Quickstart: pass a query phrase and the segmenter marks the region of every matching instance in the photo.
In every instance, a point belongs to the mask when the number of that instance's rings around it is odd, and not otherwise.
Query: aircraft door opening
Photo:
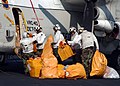
[[[14,51],[18,56],[18,52],[20,48],[20,43],[21,35],[21,31],[20,24],[21,26],[20,21],[20,17],[19,19],[20,14],[22,11],[18,8],[14,8],[12,9],[15,21],[16,30],[15,34],[16,32],[15,41],[15,47]]]
[[[12,10],[14,17],[15,21],[15,25],[19,25],[19,16],[18,12],[20,12],[22,11],[18,8],[13,8]]]

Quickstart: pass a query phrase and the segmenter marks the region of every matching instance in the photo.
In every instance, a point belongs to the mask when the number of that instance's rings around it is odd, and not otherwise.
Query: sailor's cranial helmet
[[[80,33],[83,32],[84,28],[85,27],[80,27],[82,28],[79,28],[78,32]]]
[[[61,29],[59,25],[60,24],[56,24],[55,26],[57,30],[60,30]]]
[[[41,31],[42,29],[42,27],[41,26],[37,26],[36,29],[36,31]]]
[[[76,28],[74,27],[70,27],[70,32],[76,32]]]

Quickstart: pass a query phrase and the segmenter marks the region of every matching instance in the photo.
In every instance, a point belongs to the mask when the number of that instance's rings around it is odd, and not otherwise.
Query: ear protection
[[[76,32],[76,28],[75,27],[71,27],[70,30],[70,32]]]

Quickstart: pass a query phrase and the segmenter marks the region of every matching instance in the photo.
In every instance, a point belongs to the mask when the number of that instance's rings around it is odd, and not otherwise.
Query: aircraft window
[[[15,31],[7,30],[6,31],[6,37],[13,37],[15,33],[13,32]]]
[[[10,37],[10,30],[6,30],[6,37]]]

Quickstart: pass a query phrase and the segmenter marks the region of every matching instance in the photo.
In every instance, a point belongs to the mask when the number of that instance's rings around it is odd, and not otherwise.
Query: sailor
[[[71,39],[71,41],[67,41],[67,43],[71,46],[73,51],[75,54],[75,58],[74,59],[75,63],[78,62],[82,63],[81,62],[81,32],[78,32],[77,34],[76,29],[77,28],[73,27],[71,29],[70,27],[70,32],[72,36]]]
[[[79,29],[79,32],[81,32],[81,39],[82,53],[81,58],[82,56],[82,63],[86,71],[87,77],[88,78],[89,78],[91,69],[92,58],[94,54],[94,52],[97,50],[95,49],[99,50],[99,45],[97,39],[93,33],[86,30],[82,27],[82,28]]]
[[[78,35],[77,30],[75,27],[70,27],[69,34],[70,32],[71,37],[71,41],[73,41],[75,36]]]
[[[45,41],[46,36],[43,32],[43,31],[42,27],[38,27],[36,30],[37,36],[36,34],[37,47],[37,53],[36,54],[40,57],[42,53]]]
[[[30,37],[30,39],[28,34],[26,34],[26,31],[23,36],[23,39],[21,40],[20,41],[21,46],[22,50],[22,58],[25,70],[26,71],[24,71],[26,75],[28,72],[28,70],[26,62],[28,59],[32,57],[33,58],[34,58],[33,47],[33,41],[36,41],[34,39]]]
[[[32,44],[34,40],[33,38],[29,37],[29,35],[28,34],[24,34],[23,37],[22,41],[21,39],[20,42],[24,56],[22,57],[25,59],[29,59],[33,54],[33,44]]]
[[[61,29],[59,25],[60,24],[56,24],[53,28],[54,32],[54,40],[52,44],[53,44],[53,53],[57,59],[59,64],[63,63],[62,62],[60,57],[58,53],[58,48],[60,41],[63,41],[64,40],[64,36],[62,34],[60,30]]]

